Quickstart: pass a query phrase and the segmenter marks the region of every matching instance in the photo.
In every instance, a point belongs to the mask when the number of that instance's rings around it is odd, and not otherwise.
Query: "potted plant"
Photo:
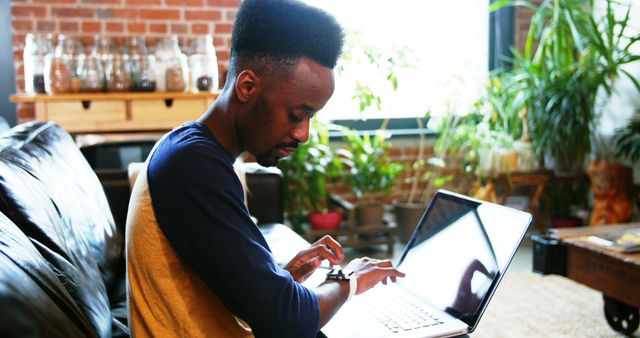
[[[401,165],[390,161],[387,151],[390,145],[387,141],[388,134],[384,132],[384,124],[382,128],[377,130],[375,134],[359,133],[353,130],[345,129],[345,140],[348,146],[340,150],[340,157],[343,163],[348,169],[347,181],[351,186],[352,191],[358,199],[356,206],[356,222],[360,225],[382,224],[384,209],[383,197],[390,194],[397,177],[402,169]]]
[[[417,161],[412,164],[414,175],[406,180],[411,183],[411,188],[406,200],[395,202],[394,208],[401,241],[408,241],[424,210],[428,201],[436,190],[452,182],[456,170],[477,178],[490,176],[503,171],[515,170],[519,163],[516,159],[515,139],[523,134],[523,124],[518,110],[523,106],[522,100],[513,84],[513,75],[508,72],[497,72],[491,74],[485,94],[476,102],[474,110],[464,115],[452,111],[436,122],[428,112],[427,117],[432,129],[439,133],[434,148],[434,156],[424,159],[424,135],[420,135]],[[458,184],[465,184],[464,176],[460,174]],[[418,183],[426,183],[419,194]],[[451,165],[447,166],[448,161]]]
[[[426,135],[425,137],[422,118],[415,118],[419,129],[419,138],[417,159],[412,163],[410,168],[413,174],[405,179],[405,182],[410,184],[410,189],[408,194],[401,199],[394,200],[393,207],[396,223],[399,233],[399,240],[406,243],[410,238],[416,226],[424,212],[429,198],[433,195],[434,190],[453,180],[453,175],[444,173],[444,165],[441,152],[436,151],[435,155],[425,160]],[[426,182],[426,186],[419,193],[418,188]],[[426,112],[425,119],[430,120],[430,112]]]
[[[397,226],[399,230],[399,240],[406,243],[410,238],[416,225],[420,219],[426,208],[426,202],[419,200],[417,192],[418,184],[425,179],[423,173],[426,163],[424,159],[426,141],[422,119],[423,118],[417,117],[416,120],[419,131],[418,155],[416,161],[410,166],[413,171],[413,175],[406,180],[412,185],[406,199],[400,200],[394,200],[393,209]]]
[[[606,13],[599,19],[594,18],[593,0],[545,0],[537,7],[524,3],[535,10],[531,22],[523,53],[515,52],[514,71],[525,85],[521,86],[525,98],[528,120],[534,144],[539,155],[553,163],[557,173],[574,173],[583,169],[586,155],[590,153],[596,117],[596,95],[601,89],[610,96],[612,83],[620,73],[630,78],[638,88],[638,82],[621,67],[640,58],[632,52],[631,47],[639,40],[638,36],[630,38],[624,35],[629,22],[629,9],[623,18],[616,18],[613,1],[607,0]],[[491,6],[493,11],[512,1],[500,1]]]
[[[524,132],[527,128],[521,117],[521,111],[524,106],[523,96],[521,92],[521,85],[514,73],[507,71],[499,71],[490,74],[485,92],[468,111],[461,112],[452,110],[446,114],[438,125],[434,126],[438,133],[435,149],[439,159],[460,163],[462,172],[478,178],[485,178],[502,173],[520,169],[519,156],[521,146],[526,140]]]
[[[338,210],[329,209],[327,186],[328,181],[339,178],[342,174],[341,161],[337,158],[329,144],[328,126],[314,118],[308,142],[301,144],[295,152],[280,162],[279,167],[283,171],[285,190],[285,208],[295,231],[300,231],[301,223],[308,219],[313,229],[328,230],[339,228],[342,222],[342,213]]]

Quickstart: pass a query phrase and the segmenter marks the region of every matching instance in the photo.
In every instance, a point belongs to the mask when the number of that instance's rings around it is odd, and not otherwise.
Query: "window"
[[[428,109],[435,115],[454,110],[466,110],[480,95],[488,74],[488,1],[464,0],[430,1],[402,0],[305,0],[308,4],[322,8],[336,16],[348,33],[346,51],[351,57],[341,59],[336,75],[336,91],[320,115],[323,119],[338,120],[345,119],[400,118],[423,116]],[[410,67],[396,67],[394,73],[397,77],[397,92],[393,91],[391,83],[386,79],[386,70],[366,62],[356,62],[353,55],[372,49],[374,54],[389,55],[403,59]],[[380,111],[375,102],[361,114],[358,100],[353,99],[358,83],[369,87],[373,93],[381,97]]]

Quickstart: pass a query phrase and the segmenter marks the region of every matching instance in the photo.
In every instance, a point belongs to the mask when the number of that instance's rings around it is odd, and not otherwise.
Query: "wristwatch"
[[[356,294],[357,288],[357,277],[354,271],[350,270],[337,268],[333,268],[327,273],[326,280],[345,281],[349,281],[349,293],[347,301],[351,299]]]

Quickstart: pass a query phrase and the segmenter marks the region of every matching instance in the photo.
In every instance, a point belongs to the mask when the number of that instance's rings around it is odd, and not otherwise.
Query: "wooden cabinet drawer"
[[[203,114],[208,108],[208,102],[204,99],[169,99],[165,100],[131,100],[131,118],[132,122],[142,122],[165,123],[169,123],[176,126],[186,121],[195,120]]]
[[[127,118],[125,101],[103,101],[95,100],[93,101],[59,101],[46,103],[46,119],[54,121],[64,128],[70,131],[83,130],[89,130],[100,127],[107,124],[125,122]]]
[[[124,93],[81,93],[50,95],[35,95],[19,94],[10,96],[11,101],[17,103],[35,103],[35,117],[40,120],[48,120],[55,121],[72,134],[93,133],[126,132],[167,131],[187,121],[197,119],[211,106],[218,96],[218,93],[190,93],[156,92],[146,93],[126,92]]]

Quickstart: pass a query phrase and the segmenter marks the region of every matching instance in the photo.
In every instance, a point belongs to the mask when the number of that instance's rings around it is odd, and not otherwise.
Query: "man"
[[[300,285],[325,258],[332,264],[339,264],[344,258],[342,247],[334,240],[326,236],[298,255],[283,269],[278,267],[263,236],[251,220],[243,201],[243,189],[232,167],[236,157],[245,151],[254,155],[263,166],[273,166],[307,140],[312,116],[326,104],[334,89],[333,70],[342,47],[343,32],[332,17],[318,9],[290,0],[245,0],[238,13],[232,36],[231,57],[226,85],[217,101],[197,122],[187,123],[173,130],[158,143],[138,177],[132,195],[127,224],[127,256],[129,308],[132,332],[136,336],[204,336],[313,337],[350,296],[364,292],[378,283],[404,276],[387,261],[357,259],[348,264],[357,278],[349,281],[329,280],[312,290]]]

